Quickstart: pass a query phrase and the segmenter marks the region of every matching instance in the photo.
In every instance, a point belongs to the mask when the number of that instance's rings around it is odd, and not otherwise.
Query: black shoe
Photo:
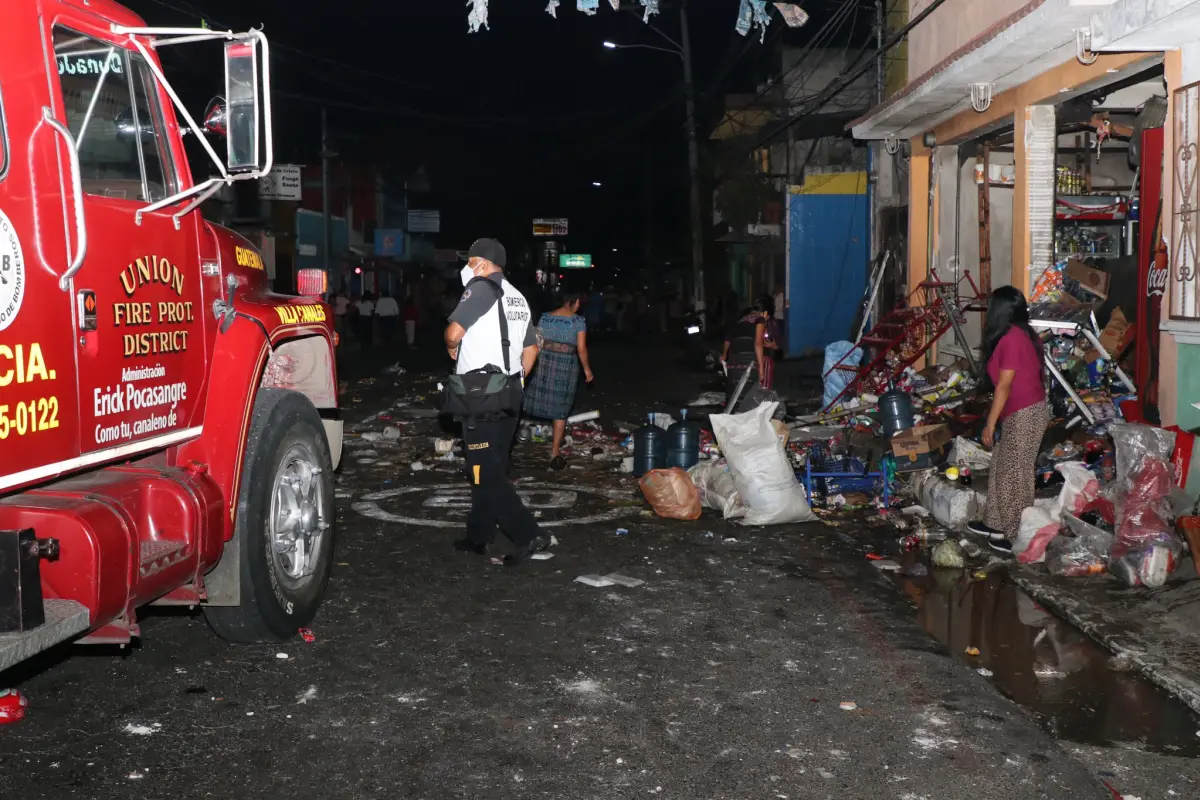
[[[556,471],[563,471],[566,467],[566,460],[561,454],[551,459],[550,466],[551,470]]]
[[[990,541],[1007,540],[1004,533],[987,525],[983,522],[978,520],[973,520],[967,524],[967,530]]]
[[[1013,546],[1011,541],[1004,537],[997,539],[989,539],[988,544],[991,549],[997,552],[1011,555]]]
[[[509,566],[515,566],[520,564],[529,559],[532,555],[545,550],[549,547],[549,542],[547,538],[539,535],[527,544],[504,558],[505,564]]]
[[[454,549],[459,551],[472,553],[478,555],[486,555],[489,547],[485,544],[480,544],[468,539],[464,538],[455,541],[453,544]]]

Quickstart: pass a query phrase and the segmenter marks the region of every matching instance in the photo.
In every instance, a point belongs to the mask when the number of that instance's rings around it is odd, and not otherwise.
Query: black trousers
[[[510,453],[518,422],[517,417],[504,417],[496,420],[479,420],[463,424],[463,439],[472,503],[466,525],[466,538],[471,542],[482,545],[489,544],[495,536],[498,525],[515,547],[522,547],[534,539],[540,532],[538,524],[530,511],[525,507],[509,477]]]

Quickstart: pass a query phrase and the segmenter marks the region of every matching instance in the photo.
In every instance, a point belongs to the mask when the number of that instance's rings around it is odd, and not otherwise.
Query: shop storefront
[[[1124,349],[1125,375],[1113,376],[1113,393],[1138,396],[1147,417],[1191,429],[1200,424],[1200,333],[1200,280],[1196,276],[1197,233],[1190,214],[1200,203],[1193,180],[1200,99],[1200,46],[1184,40],[1200,40],[1199,2],[1160,4],[1126,2],[1086,6],[1050,0],[994,10],[995,20],[981,15],[976,35],[963,34],[963,18],[951,0],[910,31],[909,54],[920,46],[924,63],[909,65],[909,83],[852,127],[857,138],[883,141],[887,151],[898,151],[906,169],[909,196],[907,282],[914,290],[934,272],[941,281],[959,281],[968,273],[984,292],[1011,283],[1034,302],[1087,306],[1084,321],[1108,346]],[[965,344],[979,347],[983,314],[966,313]],[[961,356],[962,344],[947,336],[931,354],[942,361]]]

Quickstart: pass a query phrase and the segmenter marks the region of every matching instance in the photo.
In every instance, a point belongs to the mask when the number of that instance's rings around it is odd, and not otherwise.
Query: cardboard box
[[[891,440],[892,451],[896,461],[896,469],[898,473],[934,468],[944,463],[954,437],[948,424],[935,424],[918,426],[896,433]]]
[[[1112,357],[1117,357],[1121,351],[1128,343],[1134,332],[1131,325],[1119,307],[1113,310],[1110,320],[1098,338],[1101,345]]]
[[[1109,290],[1110,276],[1101,270],[1088,266],[1080,259],[1074,257],[1068,260],[1065,272],[1066,276],[1078,282],[1084,290],[1102,300],[1107,299]]]

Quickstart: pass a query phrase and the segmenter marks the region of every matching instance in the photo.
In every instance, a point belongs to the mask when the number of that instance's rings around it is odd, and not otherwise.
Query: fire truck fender
[[[342,450],[342,422],[338,413],[334,349],[330,325],[331,311],[322,303],[323,318],[296,319],[290,312],[279,314],[270,306],[249,303],[238,306],[239,316],[225,332],[215,335],[203,434],[180,450],[180,460],[206,463],[210,474],[224,491],[227,507],[224,515],[225,545],[215,566],[204,578],[208,605],[236,606],[242,603],[240,549],[235,533],[247,446],[255,404],[263,388],[294,391],[307,397],[320,417],[334,468],[339,464]]]

